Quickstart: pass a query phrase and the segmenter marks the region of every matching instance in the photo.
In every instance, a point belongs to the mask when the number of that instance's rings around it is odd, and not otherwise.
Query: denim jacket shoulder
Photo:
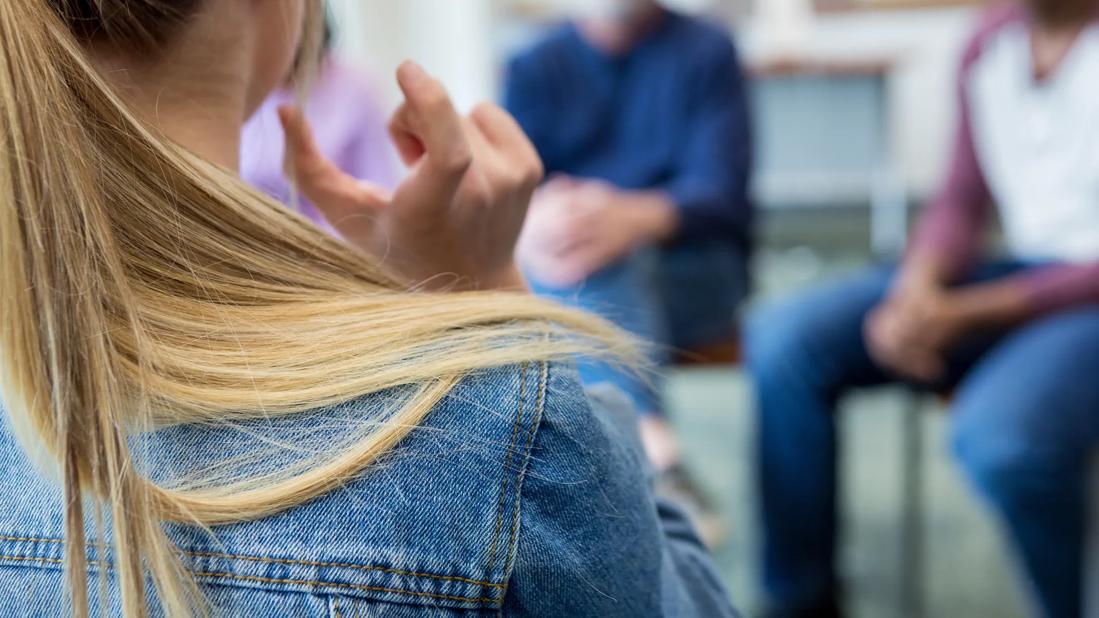
[[[629,588],[641,584],[662,585],[662,545],[656,511],[649,500],[641,525],[623,525],[637,516],[612,510],[638,507],[637,496],[621,496],[622,487],[643,486],[643,480],[622,475],[641,474],[635,456],[617,447],[605,429],[585,420],[562,418],[555,423],[573,426],[543,446],[540,431],[549,415],[593,415],[571,368],[534,363],[471,376],[449,395],[408,438],[369,469],[332,493],[270,518],[206,530],[174,525],[169,531],[218,616],[351,616],[564,615],[567,608],[582,610],[582,615],[657,615],[665,593]],[[0,496],[0,616],[61,615],[64,611],[61,499],[57,487],[30,464],[5,428],[0,434]],[[252,422],[230,429],[187,426],[158,432],[146,446],[152,460],[163,463],[156,475],[182,476],[215,469],[214,462],[243,461],[249,453],[276,443],[284,454],[252,465],[279,466],[303,454],[296,447],[375,415],[395,401],[392,395],[378,395],[308,415]],[[581,561],[579,572],[565,566],[585,551],[613,557],[600,546],[624,541],[645,549],[631,552],[620,573],[585,572],[598,564]],[[575,520],[587,508],[575,500],[598,494],[603,482],[611,495],[596,502],[595,518],[649,538],[608,538],[605,525]],[[524,483],[529,473],[540,476],[531,485],[539,494],[524,503]],[[618,479],[590,479],[592,460]],[[657,581],[627,584],[640,569]],[[572,605],[572,595],[601,599],[601,603]],[[558,587],[587,581],[593,589],[572,591]],[[119,604],[112,586],[106,603],[115,615]],[[545,541],[559,533],[561,557]],[[621,598],[623,593],[647,599],[642,605]],[[710,598],[724,597],[720,584],[712,585]],[[548,570],[539,562],[547,560],[563,565]],[[658,612],[633,613],[642,606]]]

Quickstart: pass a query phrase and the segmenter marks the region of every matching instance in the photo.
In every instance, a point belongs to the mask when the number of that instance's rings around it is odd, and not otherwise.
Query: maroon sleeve
[[[1099,261],[1087,264],[1057,265],[1032,269],[1014,277],[1023,285],[1032,311],[1037,315],[1046,314],[1088,304],[1099,304]]]
[[[951,276],[960,276],[966,271],[980,252],[984,230],[992,208],[992,197],[976,153],[972,132],[971,112],[966,91],[969,71],[979,58],[984,39],[998,26],[989,24],[987,16],[967,46],[959,75],[958,96],[959,118],[953,142],[950,163],[944,184],[922,218],[909,252],[933,256]]]
[[[961,276],[980,252],[983,232],[993,206],[992,196],[979,162],[973,141],[971,111],[966,90],[969,73],[979,58],[985,42],[1003,26],[1021,18],[1022,14],[1016,5],[1001,5],[986,12],[964,55],[959,79],[960,119],[954,141],[952,160],[945,184],[937,198],[928,209],[914,240],[913,250],[935,256],[951,275]],[[1058,264],[1030,269],[1007,279],[1020,285],[1034,315],[1046,314],[1085,304],[1099,303],[1099,261],[1086,264]]]
[[[1022,17],[1017,5],[1001,5],[986,12],[965,51],[959,78],[959,120],[954,139],[950,166],[943,186],[923,217],[909,251],[934,256],[952,276],[962,276],[977,257],[981,249],[983,233],[993,207],[993,199],[980,164],[973,140],[971,112],[967,90],[969,73],[979,58],[985,42],[1003,26]],[[1007,279],[1021,285],[1034,315],[1041,315],[1085,304],[1099,303],[1099,261],[1087,265],[1063,264],[1034,268]]]

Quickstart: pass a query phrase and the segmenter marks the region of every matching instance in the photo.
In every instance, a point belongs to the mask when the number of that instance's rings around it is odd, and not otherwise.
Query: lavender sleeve
[[[381,98],[373,84],[365,81],[363,76],[346,67],[339,67],[339,73],[329,78],[342,80],[344,93],[328,95],[333,97],[342,96],[342,104],[337,107],[342,112],[340,122],[328,121],[337,126],[332,139],[334,143],[341,129],[346,142],[335,155],[335,159],[342,169],[360,178],[391,189],[398,183],[399,175],[395,165],[396,158],[388,131],[386,116],[382,109]]]
[[[387,132],[379,97],[372,84],[357,71],[330,57],[325,62],[309,97],[306,113],[312,125],[321,151],[350,175],[390,188],[397,182],[396,159]],[[271,95],[247,125],[242,137],[241,156],[241,176],[273,197],[289,205],[295,202],[290,184],[283,171],[284,135],[276,113],[280,105],[294,103],[294,94],[288,91],[280,91]],[[299,196],[295,204],[302,214],[330,233],[337,234],[312,203]]]

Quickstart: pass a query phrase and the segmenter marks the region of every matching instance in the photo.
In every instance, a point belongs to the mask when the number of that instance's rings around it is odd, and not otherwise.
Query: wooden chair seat
[[[673,364],[678,367],[700,367],[733,366],[741,364],[742,360],[742,349],[739,335],[735,335],[725,340],[678,352],[673,360]]]

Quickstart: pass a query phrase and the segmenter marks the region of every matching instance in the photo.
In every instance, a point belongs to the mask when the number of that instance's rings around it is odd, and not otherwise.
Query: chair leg
[[[899,552],[900,614],[902,618],[922,618],[924,611],[924,520],[924,439],[922,421],[924,399],[916,393],[908,396],[903,413],[901,444],[901,500]]]

